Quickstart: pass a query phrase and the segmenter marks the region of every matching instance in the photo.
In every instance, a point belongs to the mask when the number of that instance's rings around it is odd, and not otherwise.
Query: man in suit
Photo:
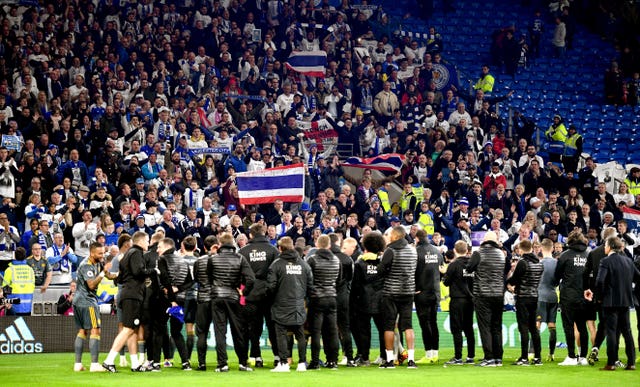
[[[630,326],[629,309],[633,304],[633,283],[640,284],[640,272],[634,265],[632,260],[623,254],[624,244],[619,237],[610,237],[605,242],[605,252],[607,256],[601,261],[596,282],[596,294],[602,302],[603,310],[606,321],[607,345],[607,365],[600,370],[607,371],[614,371],[618,360],[619,338],[621,333],[625,341],[625,347],[628,363],[624,370],[635,370],[635,347]],[[589,300],[593,298],[593,293],[587,291],[584,296]]]

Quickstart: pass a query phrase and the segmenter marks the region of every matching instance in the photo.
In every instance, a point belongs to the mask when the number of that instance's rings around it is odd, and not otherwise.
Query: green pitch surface
[[[269,371],[273,363],[271,357],[265,359],[265,367],[252,373],[238,372],[236,363],[231,363],[231,372],[222,374],[215,372],[215,351],[208,352],[208,370],[204,372],[185,372],[178,368],[162,369],[161,373],[131,373],[127,367],[116,374],[80,372],[73,372],[73,354],[4,355],[0,357],[0,386],[136,386],[152,386],[156,387],[209,385],[228,386],[276,386],[280,387],[297,386],[426,386],[517,386],[521,387],[536,386],[637,386],[640,379],[640,371],[617,370],[613,372],[598,371],[606,362],[605,356],[600,356],[600,362],[592,367],[561,367],[556,364],[566,356],[566,350],[559,349],[556,354],[556,363],[546,363],[542,366],[519,367],[510,365],[518,355],[519,351],[509,350],[505,353],[504,366],[500,368],[483,368],[471,366],[461,366],[444,368],[442,364],[451,357],[452,351],[440,351],[440,364],[434,365],[419,364],[419,369],[409,370],[403,365],[393,369],[379,369],[375,366],[356,368],[340,367],[338,371],[323,370],[300,373],[293,371],[288,374],[273,373]],[[424,351],[417,350],[416,358],[424,356]],[[85,354],[85,367],[88,368],[88,354]],[[231,361],[236,359],[230,350]],[[101,354],[100,361],[107,355]],[[192,364],[196,363],[194,354]]]

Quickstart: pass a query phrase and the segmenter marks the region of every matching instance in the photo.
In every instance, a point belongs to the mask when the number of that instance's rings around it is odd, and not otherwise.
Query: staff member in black
[[[634,265],[633,261],[624,254],[624,244],[619,237],[610,237],[605,242],[605,251],[607,255],[601,262],[596,282],[596,292],[601,300],[606,321],[607,333],[607,365],[600,370],[611,371],[616,369],[615,365],[618,360],[619,338],[621,333],[625,341],[625,349],[628,361],[625,370],[635,370],[635,347],[630,325],[629,308],[633,306],[634,296],[633,284],[635,283],[636,289],[640,286],[640,272]],[[591,298],[592,294],[586,294]]]
[[[206,254],[201,255],[195,262],[193,276],[198,286],[197,299],[196,324],[198,363],[197,371],[206,371],[207,338],[212,320],[211,299],[211,294],[212,286],[207,271],[208,263],[210,256],[216,254],[218,246],[218,238],[212,235],[208,235],[205,239],[203,244]]]
[[[523,240],[518,245],[522,255],[515,268],[512,275],[507,281],[509,291],[515,294],[516,298],[516,314],[521,342],[521,357],[512,365],[520,365],[525,366],[529,365],[528,355],[529,341],[529,333],[531,336],[534,352],[534,358],[531,363],[533,365],[542,365],[541,358],[541,345],[540,334],[536,324],[537,315],[538,293],[538,287],[544,270],[544,266],[533,252],[532,247],[532,243],[528,240]]]
[[[168,298],[168,294],[162,290],[171,288],[168,273],[157,273],[154,271],[146,281],[145,300],[143,303],[144,314],[148,315],[145,335],[149,364],[146,371],[160,372],[160,366],[161,354],[164,350],[165,359],[171,359],[173,352],[167,327],[168,316],[166,312],[167,308],[171,306]],[[148,249],[144,254],[145,261],[148,268],[157,268],[159,256],[157,248],[159,243],[164,237],[164,232],[155,232],[151,238],[151,243]]]
[[[288,331],[293,334],[298,344],[298,351],[299,357],[297,371],[306,371],[306,340],[303,326],[306,319],[305,299],[311,294],[313,285],[313,276],[310,266],[297,254],[291,237],[284,237],[279,240],[278,245],[280,252],[279,258],[269,267],[266,287],[268,294],[273,295],[273,303],[271,307],[271,315],[275,324],[276,338],[278,342],[277,347],[279,351],[278,356],[282,360],[271,372],[289,372],[290,368],[287,359],[292,356],[288,349]]]
[[[450,309],[449,309],[451,332],[453,337],[454,347],[454,357],[444,364],[447,365],[455,365],[474,364],[475,350],[475,337],[473,329],[473,314],[474,310],[473,301],[473,295],[472,291],[474,274],[466,271],[466,267],[470,258],[468,254],[470,249],[468,244],[464,241],[460,240],[455,243],[454,248],[454,259],[449,264],[444,274],[443,281],[444,285],[449,287],[450,297]],[[466,361],[462,361],[463,331],[467,342],[467,356]]]
[[[342,275],[336,286],[337,294],[337,322],[339,339],[346,362],[346,367],[355,367],[356,365],[354,360],[352,342],[352,337],[350,325],[350,317],[349,304],[351,287],[353,276],[353,265],[354,261],[349,256],[342,252],[341,245],[342,236],[332,232],[329,236],[331,240],[331,251],[340,261]]]
[[[331,243],[329,235],[322,235],[317,239],[315,252],[307,258],[307,262],[311,268],[313,276],[313,289],[310,296],[308,321],[311,335],[311,352],[312,358],[308,370],[319,370],[320,343],[322,338],[327,362],[325,368],[337,370],[338,347],[337,316],[337,294],[336,285],[341,275],[341,267],[339,259],[330,251]]]
[[[414,331],[412,327],[412,312],[415,290],[415,276],[417,264],[417,254],[415,248],[406,241],[406,232],[404,226],[395,226],[390,232],[388,246],[384,253],[378,268],[378,273],[384,280],[381,305],[384,322],[384,341],[386,353],[386,361],[380,364],[380,368],[395,369],[393,354],[394,332],[397,320],[399,333],[404,332],[407,344],[408,360],[407,368],[412,369],[417,368],[415,361],[414,344],[415,340]]]
[[[380,307],[384,283],[384,279],[378,275],[378,266],[380,262],[380,254],[385,250],[385,239],[379,231],[373,231],[364,235],[361,242],[365,252],[356,261],[354,267],[354,277],[352,283],[351,295],[354,320],[352,320],[353,327],[352,331],[358,352],[356,364],[360,366],[366,366],[370,365],[369,357],[371,344],[371,319],[373,319],[379,334],[379,342],[384,344],[384,337],[383,320]],[[385,357],[382,346],[380,344],[380,359]]]
[[[566,341],[568,348],[568,357],[558,365],[565,366],[588,365],[586,357],[589,341],[584,308],[585,303],[582,278],[587,259],[587,241],[580,231],[574,231],[569,234],[566,244],[568,248],[559,256],[554,277],[556,283],[560,285],[560,298],[561,314]],[[574,323],[580,335],[580,354],[576,358],[575,345]]]
[[[263,329],[263,322],[266,322],[270,340],[275,359],[279,361],[277,344],[274,327],[270,315],[271,300],[267,299],[266,288],[266,283],[269,266],[274,262],[278,255],[278,251],[275,247],[271,245],[265,234],[264,225],[257,223],[250,226],[250,239],[247,245],[240,249],[238,253],[242,254],[249,263],[255,275],[256,279],[253,288],[250,293],[246,298],[246,304],[244,310],[248,323],[248,343],[251,347],[249,356],[255,359],[255,365],[258,369],[263,367],[263,360],[261,356],[260,341]]]
[[[583,284],[585,299],[588,301],[585,303],[587,326],[591,323],[595,324],[597,314],[598,320],[595,338],[592,338],[592,348],[587,359],[589,364],[593,366],[597,360],[598,362],[599,348],[605,340],[606,333],[605,320],[602,309],[602,300],[598,299],[594,292],[596,288],[596,281],[598,274],[601,260],[608,255],[605,252],[605,241],[609,238],[616,235],[617,231],[614,227],[608,227],[603,232],[603,243],[599,246],[589,252],[583,273]],[[593,296],[588,297],[589,293]]]
[[[120,262],[119,266],[118,283],[122,284],[122,289],[120,295],[120,302],[122,310],[122,318],[123,328],[115,339],[109,354],[102,365],[106,370],[113,373],[117,372],[114,361],[120,350],[126,343],[129,349],[132,370],[136,372],[144,372],[145,368],[139,364],[137,353],[137,334],[142,312],[142,306],[145,290],[145,280],[155,270],[146,267],[143,253],[147,250],[149,243],[149,236],[143,232],[135,232],[132,237],[133,246],[128,250]]]
[[[161,276],[166,275],[170,278],[170,286],[165,287],[169,301],[173,307],[178,306],[184,308],[187,292],[193,285],[193,281],[189,267],[184,258],[176,253],[174,240],[170,238],[164,238],[158,244],[157,250],[159,255],[158,266]],[[184,336],[182,334],[182,329],[185,323],[172,316],[169,320],[171,337],[173,340],[180,356],[183,370],[187,371],[191,371],[190,363]]]
[[[475,365],[482,367],[491,367],[502,366],[503,347],[502,342],[502,325],[504,285],[506,262],[505,255],[500,248],[497,235],[492,231],[487,231],[479,249],[473,253],[466,269],[467,273],[475,273],[473,283],[474,305],[485,359]]]
[[[423,230],[417,230],[416,235],[418,242],[416,249],[418,258],[415,278],[416,282],[416,293],[414,299],[417,314],[422,332],[422,338],[426,353],[426,362],[435,364],[438,360],[439,338],[439,332],[437,324],[437,316],[438,306],[440,299],[440,266],[444,264],[442,255],[438,249],[427,240],[427,233]]]
[[[249,294],[255,281],[255,276],[247,260],[237,252],[234,242],[234,236],[230,233],[224,233],[219,236],[220,247],[217,254],[209,258],[208,267],[209,280],[212,285],[212,317],[214,324],[217,358],[218,364],[215,372],[229,372],[226,344],[227,323],[230,325],[234,348],[239,360],[239,371],[254,371],[247,365],[246,334],[246,321],[242,318],[239,291],[241,285],[245,285],[245,292]]]

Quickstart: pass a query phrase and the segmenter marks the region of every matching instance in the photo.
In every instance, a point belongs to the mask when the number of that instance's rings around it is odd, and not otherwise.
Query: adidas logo
[[[22,317],[20,317],[13,322],[13,324],[5,329],[4,333],[0,334],[0,354],[18,354],[41,353],[43,352],[43,347],[42,343],[36,341],[31,331]]]

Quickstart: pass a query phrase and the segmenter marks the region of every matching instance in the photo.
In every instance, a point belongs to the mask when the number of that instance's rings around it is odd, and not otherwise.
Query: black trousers
[[[211,300],[206,302],[198,302],[196,314],[196,327],[197,343],[198,365],[206,365],[207,342],[211,321],[212,323],[212,317]]]
[[[596,309],[598,318],[596,334],[594,346],[599,348],[606,339],[606,327],[605,316],[604,316],[602,304],[598,302],[596,305]]]
[[[438,300],[435,298],[426,296],[420,293],[414,297],[414,301],[418,318],[422,333],[422,338],[425,350],[439,350],[439,332],[437,324],[437,320]]]
[[[167,323],[169,316],[165,313],[157,308],[151,309],[151,319],[145,331],[147,351],[149,360],[153,361],[153,363],[160,363],[161,357],[163,350],[167,359],[172,358],[170,341],[167,328]]]
[[[243,320],[241,306],[237,300],[226,299],[222,298],[217,298],[211,301],[212,307],[212,316],[214,327],[218,367],[222,367],[228,364],[227,347],[226,342],[227,324],[230,324],[232,337],[236,354],[241,365],[246,365],[247,361],[246,332],[246,324]]]
[[[474,301],[477,319],[485,360],[501,360],[503,355],[502,330],[503,298],[501,295],[500,297],[477,297]]]
[[[575,324],[580,335],[580,357],[586,357],[589,340],[588,331],[586,325],[586,321],[582,304],[574,303],[561,304],[561,314],[568,351],[568,356],[572,358],[576,357],[575,348],[575,341],[574,324]]]
[[[343,291],[338,294],[337,301],[337,323],[339,339],[343,354],[345,356],[350,360],[354,359],[353,352],[352,334],[350,324],[349,291]]]
[[[274,327],[277,343],[277,347],[279,351],[277,354],[284,363],[287,359],[293,356],[289,348],[289,343],[288,332],[292,332],[298,344],[298,363],[306,363],[306,339],[304,333],[304,329],[303,325],[285,325],[274,323]]]
[[[475,337],[473,327],[473,317],[474,307],[472,299],[468,298],[451,298],[449,314],[450,316],[450,326],[454,344],[454,357],[457,359],[462,359],[463,333],[467,341],[467,357],[471,358],[475,358]]]
[[[327,362],[337,362],[338,352],[337,311],[336,297],[323,297],[321,298],[312,298],[310,302],[308,320],[310,322],[309,327],[311,334],[311,350],[312,362],[318,362],[319,358],[321,343],[321,338],[324,345],[324,350]]]
[[[170,333],[180,357],[182,363],[188,362],[189,358],[185,341],[182,331],[184,324],[174,317],[170,317],[169,321],[170,329]],[[184,307],[184,303],[178,303],[183,307]]]
[[[372,334],[371,329],[371,320],[372,318],[378,331],[380,352],[380,357],[384,359],[384,321],[382,316],[380,313],[374,314],[356,312],[355,314],[352,314],[353,319],[351,320],[353,329],[352,331],[358,354],[363,360],[369,360]]]
[[[259,302],[247,302],[244,308],[247,324],[248,347],[250,347],[250,357],[256,358],[261,356],[260,341],[263,331],[264,324],[266,324],[272,349],[274,355],[278,355],[278,345],[273,321],[272,321],[270,312],[271,304],[266,300]]]
[[[521,342],[521,358],[526,360],[528,356],[529,340],[529,335],[531,335],[531,339],[534,351],[534,357],[538,359],[541,357],[541,343],[540,334],[536,324],[537,314],[537,298],[518,298],[516,301],[516,315]]]
[[[603,307],[606,322],[607,342],[607,365],[614,365],[618,359],[619,341],[620,334],[623,336],[625,343],[625,350],[627,358],[627,366],[635,365],[635,346],[630,326],[629,311],[629,307]]]

